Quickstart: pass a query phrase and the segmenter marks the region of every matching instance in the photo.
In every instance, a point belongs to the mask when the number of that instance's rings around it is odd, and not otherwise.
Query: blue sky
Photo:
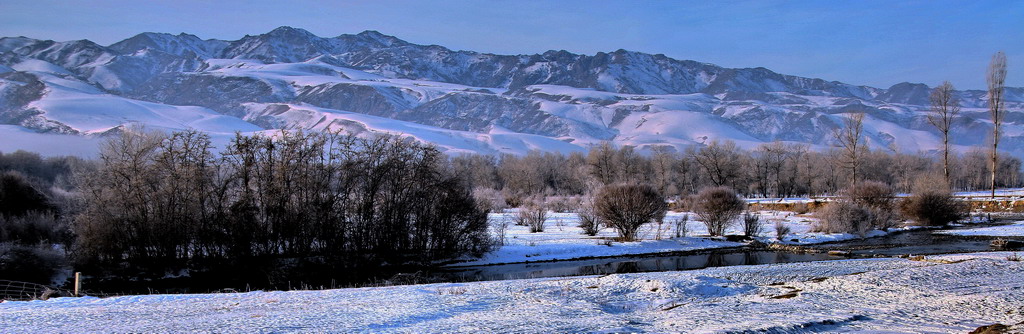
[[[284,25],[303,28],[324,37],[373,29],[414,43],[443,45],[450,48],[504,54],[531,54],[557,48],[585,54],[626,49],[706,62],[728,67],[764,67],[783,73],[885,88],[900,81],[920,82],[933,85],[948,79],[959,88],[984,88],[984,71],[993,52],[1006,51],[1009,65],[1007,85],[1024,87],[1024,1],[703,1],[442,1],[198,1],[176,0],[125,1],[91,0],[83,1],[5,0],[0,3],[0,36],[20,36],[59,40],[88,39],[106,45],[144,31],[194,34],[201,37],[234,40],[248,34],[260,34]]]

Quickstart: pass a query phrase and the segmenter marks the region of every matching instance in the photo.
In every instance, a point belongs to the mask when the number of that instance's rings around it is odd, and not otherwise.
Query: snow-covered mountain
[[[105,47],[87,40],[58,42],[19,37],[0,38],[0,125],[0,134],[13,134],[7,138],[26,138],[27,132],[98,136],[135,123],[168,130],[196,128],[226,139],[233,131],[255,132],[279,129],[345,130],[361,134],[403,133],[453,152],[522,153],[532,149],[573,151],[604,140],[645,149],[664,145],[676,149],[717,139],[730,139],[745,147],[776,140],[808,143],[820,148],[830,145],[830,134],[850,113],[867,112],[865,128],[873,148],[909,152],[935,150],[941,141],[927,120],[929,87],[923,84],[901,83],[885,89],[779,74],[764,68],[731,69],[703,63],[623,50],[589,56],[556,50],[534,55],[501,55],[452,50],[436,45],[418,45],[373,31],[323,38],[301,29],[282,26],[270,32],[233,41],[207,40],[188,34],[143,33]],[[958,91],[963,107],[954,142],[962,147],[983,144],[990,129],[983,90]],[[1024,157],[1024,88],[1006,88],[1008,115],[1003,148]],[[0,150],[16,149],[24,143],[12,140],[0,144]],[[34,142],[77,137],[36,135]]]

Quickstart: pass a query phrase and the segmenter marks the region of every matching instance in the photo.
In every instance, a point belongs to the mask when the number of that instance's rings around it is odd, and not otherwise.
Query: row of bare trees
[[[467,185],[449,171],[447,158],[435,149],[408,139],[390,136],[362,139],[335,133],[283,132],[274,137],[237,135],[222,153],[215,155],[208,135],[191,131],[165,135],[154,133],[128,133],[109,142],[101,151],[102,166],[81,179],[83,210],[74,218],[80,257],[102,264],[151,264],[166,267],[198,262],[217,263],[257,258],[322,258],[332,262],[369,263],[427,261],[480,253],[488,248],[486,213],[478,208]]]
[[[525,199],[535,195],[560,196],[585,195],[607,184],[635,182],[652,184],[660,193],[670,197],[694,194],[706,187],[727,186],[746,196],[772,197],[835,194],[861,180],[872,180],[889,184],[898,192],[910,192],[915,179],[922,175],[948,173],[952,188],[962,190],[988,189],[991,171],[990,158],[982,148],[961,153],[949,152],[938,158],[926,155],[897,153],[887,150],[871,150],[866,147],[858,117],[854,116],[838,135],[838,142],[848,144],[825,152],[812,151],[807,145],[778,142],[765,143],[752,150],[741,149],[735,143],[715,141],[680,152],[658,148],[647,154],[640,154],[630,147],[615,147],[607,143],[593,147],[586,153],[531,152],[524,156],[505,155],[500,157],[476,155],[453,156],[453,168],[476,188],[498,190],[484,192],[490,196],[504,196],[494,201],[504,201],[513,206],[519,206]],[[1021,161],[1013,157],[1003,157],[996,166],[997,186],[1004,187],[1020,186],[1024,181],[1021,177]]]

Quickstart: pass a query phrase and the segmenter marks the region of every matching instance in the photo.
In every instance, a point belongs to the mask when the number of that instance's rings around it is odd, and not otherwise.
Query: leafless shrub
[[[689,214],[685,214],[680,218],[674,220],[675,232],[675,237],[678,238],[687,236],[688,230],[687,224],[689,220]]]
[[[505,200],[506,207],[510,207],[515,208],[521,207],[529,201],[523,196],[509,193],[508,191],[503,191],[503,196]]]
[[[671,227],[671,225],[666,225],[662,220],[657,222],[656,240],[661,240],[664,233],[665,235]]]
[[[494,235],[494,239],[493,243],[498,246],[503,246],[505,245],[507,230],[510,224],[508,220],[503,218],[490,226],[492,230]]]
[[[584,234],[590,236],[595,236],[600,232],[603,223],[604,223],[594,208],[592,200],[588,201],[585,201],[577,211],[577,215],[579,219],[579,223],[578,227],[582,229]]]
[[[491,188],[479,187],[473,189],[473,196],[476,201],[478,206],[482,211],[489,212],[500,212],[507,208],[506,200],[503,194],[499,191]]]
[[[743,213],[743,226],[744,236],[751,237],[757,236],[763,232],[760,216],[759,214],[754,214],[749,212]]]
[[[786,236],[786,235],[790,234],[791,230],[789,226],[785,225],[783,221],[776,221],[774,225],[774,227],[776,234],[776,239],[780,241],[782,241]]]
[[[575,212],[581,207],[583,200],[582,196],[550,196],[545,199],[545,206],[550,210],[554,212],[564,213],[569,212]]]
[[[711,188],[706,188],[699,193],[694,201],[694,211],[707,227],[711,236],[719,236],[724,235],[725,231],[733,221],[745,209],[745,203],[732,189],[725,187],[715,187]]]
[[[846,190],[844,195],[855,203],[871,210],[871,227],[885,230],[896,226],[898,217],[895,213],[894,197],[895,195],[891,187],[883,183],[875,181],[864,181]]]
[[[969,211],[966,205],[952,197],[947,185],[934,177],[925,177],[917,182],[915,192],[903,202],[901,209],[902,213],[919,225],[928,226],[944,226],[967,217]]]
[[[635,240],[637,231],[643,224],[647,223],[660,216],[668,208],[663,198],[654,187],[648,184],[617,184],[603,187],[598,194],[595,200],[595,208],[598,215],[610,226],[616,229],[621,239],[627,241]]]
[[[816,232],[833,233],[851,233],[864,237],[870,228],[872,217],[871,209],[849,200],[843,199],[838,201],[831,203],[816,213],[819,219],[817,223],[812,225],[812,231]]]
[[[544,232],[545,223],[547,218],[547,210],[543,205],[534,204],[529,206],[523,207],[517,212],[515,217],[516,225],[524,226],[528,226],[531,233]]]

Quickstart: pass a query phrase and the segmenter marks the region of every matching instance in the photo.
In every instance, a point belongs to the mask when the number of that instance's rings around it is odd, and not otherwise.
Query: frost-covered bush
[[[73,237],[72,233],[65,221],[56,218],[53,213],[34,212],[30,212],[21,216],[10,216],[6,217],[0,214],[0,242],[11,242],[24,245],[53,244],[66,244],[70,243]]]
[[[662,196],[654,187],[648,184],[618,184],[602,187],[595,200],[596,213],[611,227],[617,231],[621,240],[628,241],[635,240],[637,231],[642,225],[664,215],[667,205]]]
[[[579,219],[578,227],[582,229],[584,234],[590,236],[596,236],[600,231],[603,223],[604,223],[596,211],[593,204],[593,200],[588,200],[583,202],[583,203],[577,211],[577,215]]]
[[[583,196],[550,196],[545,198],[545,206],[550,210],[554,212],[564,213],[571,212],[576,212],[583,204]]]
[[[547,218],[547,210],[543,205],[537,204],[531,204],[523,207],[516,213],[515,219],[516,225],[524,226],[528,226],[531,233],[544,232],[545,222]]]
[[[719,236],[724,235],[725,231],[729,226],[741,213],[745,209],[746,204],[733,190],[727,187],[713,187],[702,190],[693,200],[693,210],[705,225],[712,236]]]
[[[831,233],[847,233],[856,234],[862,237],[865,236],[870,227],[873,218],[871,210],[865,206],[846,199],[842,199],[827,205],[815,213],[820,220],[812,226],[812,231],[816,232]]]
[[[506,200],[503,194],[499,191],[491,188],[479,187],[473,189],[473,196],[476,201],[478,206],[482,211],[489,212],[499,212],[507,208]]]
[[[493,244],[497,246],[504,246],[505,244],[506,236],[509,223],[507,220],[503,219],[495,223],[490,226],[494,233],[494,237]]]

